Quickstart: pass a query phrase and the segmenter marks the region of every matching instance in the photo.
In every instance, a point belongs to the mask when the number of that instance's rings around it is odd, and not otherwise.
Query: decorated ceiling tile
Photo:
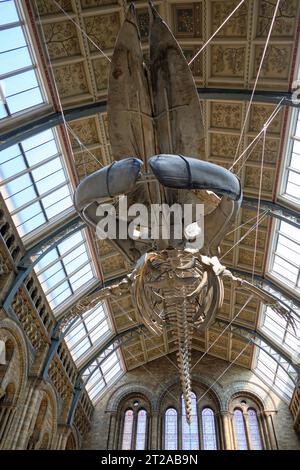
[[[239,135],[234,135],[218,133],[210,133],[210,142],[211,156],[227,158],[232,162],[235,155],[239,140]]]
[[[257,315],[256,311],[252,311],[244,309],[239,314],[237,320],[241,323],[246,323],[246,324],[254,326],[256,322],[256,315]]]
[[[44,24],[43,28],[48,49],[51,59],[55,59],[77,55],[81,53],[77,32],[76,26],[72,22],[68,21],[62,21],[64,22],[48,23]]]
[[[114,5],[118,4],[118,0],[81,0],[81,5],[83,9],[95,7],[98,7],[110,5]]]
[[[55,14],[58,13],[62,13],[61,9],[52,1],[54,0],[37,0],[33,2],[32,3],[34,8],[37,14],[42,16]],[[72,12],[73,10],[72,4],[72,0],[57,0],[57,2],[65,12]]]
[[[104,57],[100,57],[102,58],[94,59],[92,61],[92,65],[94,73],[97,89],[100,92],[105,92],[107,89],[108,85],[108,81],[109,69],[110,69],[108,60]]]
[[[256,230],[252,230],[248,235],[243,238],[243,245],[246,245],[254,248],[256,235]],[[266,240],[266,232],[264,231],[258,230],[257,245],[258,248],[264,249]],[[245,236],[249,228],[242,228],[241,231],[241,238]]]
[[[235,314],[239,311],[241,307],[245,306],[246,307],[242,310],[245,311],[252,311],[257,309],[259,301],[255,298],[249,299],[249,294],[243,294],[243,293],[236,290],[235,301]],[[254,247],[254,243],[252,246]]]
[[[255,143],[249,152],[249,156],[248,161],[255,161],[261,163],[263,158],[265,164],[266,163],[272,164],[276,165],[279,157],[279,152],[280,140],[272,138],[266,138],[265,142],[264,157],[263,156],[263,138],[255,146]],[[248,138],[248,145],[254,139]]]
[[[277,37],[292,37],[295,33],[297,12],[299,5],[299,0],[285,0],[280,2],[274,25],[272,29],[272,38]],[[277,1],[275,0],[259,0],[259,5],[258,12],[256,33],[257,37],[267,37],[271,24]]]
[[[242,112],[242,105],[239,103],[225,103],[211,102],[211,121],[210,123],[211,127],[237,129],[237,130],[241,128]]]
[[[291,56],[291,45],[287,44],[269,44],[266,53],[263,63],[260,75],[260,79],[266,78],[267,79],[282,80],[286,80],[289,76]],[[257,45],[255,48],[255,58],[252,77],[255,78],[260,64],[264,48],[264,45]]]
[[[191,69],[194,76],[195,77],[202,77],[203,73],[203,57],[200,53],[193,61],[190,66]],[[194,58],[202,44],[198,44],[200,45],[196,47],[190,46],[182,46],[182,49],[186,59],[189,62]]]
[[[259,132],[263,127],[272,114],[276,106],[269,106],[265,104],[252,104],[250,111],[249,130],[253,132]],[[273,133],[280,134],[281,130],[282,122],[283,112],[281,109],[274,118],[268,127],[268,133]]]
[[[249,188],[253,190],[259,189],[260,185],[260,171],[257,170],[257,168],[246,166],[245,179],[245,189]],[[275,173],[273,169],[265,168],[262,175],[262,191],[272,193],[274,187],[274,183]]]
[[[120,28],[120,17],[118,11],[113,13],[86,17],[84,21],[85,23],[86,32],[89,36],[95,43],[98,47],[102,49],[113,48],[115,43],[118,32]],[[98,51],[94,44],[89,41],[89,47],[90,51]]]
[[[218,313],[218,317],[229,318],[231,313],[231,308],[229,303],[226,303],[224,302],[219,312]]]
[[[251,249],[239,248],[238,253],[239,254],[238,259],[238,264],[242,264],[252,269],[253,265],[254,255],[253,247],[249,248]],[[255,270],[261,270],[263,263],[263,257],[264,259],[263,253],[256,251],[255,262]]]
[[[70,122],[70,126],[74,134],[74,136],[70,131],[70,136],[72,147],[79,147],[80,143],[76,140],[75,135],[77,136],[84,145],[89,145],[94,144],[99,142],[99,138],[98,136],[95,118],[91,117],[92,118],[83,119],[76,121]]]
[[[75,159],[76,170],[79,177],[82,178],[100,169],[103,165],[103,160],[101,147],[97,149],[94,149],[88,152],[84,151],[76,153],[74,157]]]
[[[254,209],[250,209],[243,207],[241,213],[241,224],[249,223],[250,225],[254,221],[257,216],[257,211]],[[262,227],[266,228],[268,225],[268,219],[266,218],[260,222],[260,227]]]
[[[104,273],[108,273],[121,270],[125,270],[128,268],[124,259],[121,255],[117,255],[106,259],[102,259],[102,262],[101,262]]]
[[[210,50],[211,56],[211,76],[214,77],[243,78],[245,73],[246,47],[242,45],[216,44],[211,46]]]
[[[248,6],[249,2],[247,0],[222,28],[216,37],[237,37],[242,38],[247,36],[247,24]],[[211,14],[211,19],[212,29],[211,33],[215,32],[218,28],[230,14],[238,4],[238,0],[232,1],[214,1],[210,2]]]
[[[173,10],[174,32],[176,36],[183,38],[202,37],[202,2],[197,3],[190,3],[178,4],[172,5]]]
[[[80,63],[76,63],[60,66],[54,67],[54,73],[56,82],[60,96],[64,98],[89,92],[86,75],[83,63],[79,62]]]

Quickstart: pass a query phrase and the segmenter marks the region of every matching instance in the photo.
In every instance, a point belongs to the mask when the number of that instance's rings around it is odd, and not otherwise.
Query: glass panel
[[[247,440],[246,435],[244,419],[242,411],[238,409],[237,409],[235,410],[234,411],[234,427],[237,446],[237,450],[248,450]]]
[[[207,408],[205,408],[202,412],[202,422],[203,442],[204,450],[217,450],[216,434],[215,425],[215,420],[214,413],[211,409]]]
[[[17,12],[14,2],[15,1],[9,0],[11,1],[2,1],[0,4],[0,12],[1,24],[3,25],[11,23],[18,22],[19,18]]]
[[[165,450],[177,450],[178,448],[177,426],[177,411],[171,408],[166,411],[165,416],[165,434],[164,438],[165,446]]]
[[[248,413],[248,419],[250,435],[252,447],[252,449],[257,450],[262,450],[262,445],[261,438],[258,421],[256,411],[249,408]]]
[[[147,417],[147,414],[145,410],[140,410],[138,413],[137,421],[136,442],[136,450],[145,450],[146,438]]]
[[[192,391],[191,395],[192,409],[192,420],[189,425],[186,419],[186,413],[184,401],[183,396],[181,397],[182,407],[182,450],[199,450],[199,439],[198,424],[197,405],[197,401],[196,396]]]
[[[44,102],[37,77],[36,65],[32,62],[32,56],[29,49],[30,45],[26,37],[29,32],[24,25],[19,24],[25,20],[19,17],[15,5],[13,1],[0,2],[0,11],[1,25],[6,24],[12,25],[0,31],[0,69],[1,91],[2,98],[5,102],[7,109],[1,106],[0,118],[3,119],[10,115],[33,107]]]
[[[132,437],[133,423],[133,411],[128,409],[125,413],[123,429],[122,448],[122,450],[130,450],[131,448]]]

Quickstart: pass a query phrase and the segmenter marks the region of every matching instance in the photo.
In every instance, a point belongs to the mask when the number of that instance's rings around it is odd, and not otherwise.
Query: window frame
[[[140,411],[145,411],[146,415],[145,437],[144,446],[143,450],[147,450],[149,442],[149,431],[150,415],[149,411],[146,406],[142,404],[136,407],[127,404],[122,412],[120,423],[120,433],[118,450],[136,450],[137,438],[138,415]],[[123,449],[124,429],[126,414],[129,410],[133,412],[132,432],[130,449]],[[138,449],[141,450],[143,449]]]
[[[33,71],[35,74],[37,85],[43,101],[35,105],[27,107],[16,112],[11,113],[4,97],[3,90],[0,85],[0,98],[3,103],[5,111],[7,115],[0,119],[0,123],[4,123],[5,125],[9,122],[11,124],[14,120],[18,120],[28,113],[32,116],[37,115],[42,110],[49,109],[50,105],[46,88],[44,84],[45,79],[44,74],[39,65],[39,60],[35,50],[36,50],[30,29],[30,24],[26,16],[24,8],[19,0],[10,0],[14,3],[18,16],[18,20],[11,23],[1,24],[0,27],[0,31],[4,31],[13,28],[20,27],[24,36],[27,50],[32,64],[0,75],[0,83],[7,78],[16,76],[27,71]],[[14,51],[19,48],[13,48]]]

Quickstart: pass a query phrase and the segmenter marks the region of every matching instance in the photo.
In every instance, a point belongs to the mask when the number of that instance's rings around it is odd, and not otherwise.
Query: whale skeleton
[[[223,279],[227,279],[234,283],[235,287],[251,294],[272,307],[282,316],[289,317],[289,313],[277,301],[273,296],[244,280],[234,277],[229,270],[219,262],[220,244],[234,222],[242,201],[242,191],[239,179],[232,173],[224,168],[207,161],[204,149],[204,132],[199,98],[191,71],[180,47],[171,31],[150,2],[149,6],[150,22],[149,42],[150,48],[150,60],[146,63],[143,54],[134,6],[130,5],[117,39],[111,63],[107,107],[110,144],[114,158],[113,163],[82,179],[75,192],[74,203],[78,212],[88,225],[96,229],[99,221],[98,209],[107,201],[113,201],[116,209],[116,221],[118,229],[122,222],[118,197],[125,194],[130,204],[142,203],[149,208],[154,204],[204,204],[204,244],[198,249],[187,249],[188,236],[177,239],[171,237],[167,240],[162,238],[124,239],[117,238],[109,241],[128,261],[131,271],[122,281],[83,298],[69,311],[60,328],[64,328],[73,319],[106,298],[118,299],[131,293],[137,316],[153,334],[161,334],[164,328],[172,325],[178,349],[177,357],[186,412],[187,423],[191,423],[192,415],[191,388],[191,343],[194,330],[202,331],[212,324],[223,302],[224,294]]]

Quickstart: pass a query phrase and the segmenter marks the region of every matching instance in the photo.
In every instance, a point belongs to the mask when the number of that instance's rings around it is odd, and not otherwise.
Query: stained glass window
[[[147,412],[145,410],[141,409],[138,413],[137,420],[136,442],[136,450],[145,450],[146,438],[147,416]]]
[[[134,418],[132,410],[127,410],[125,413],[123,431],[122,446],[122,450],[130,450],[131,448],[132,439],[133,425],[133,418]]]
[[[252,409],[248,409],[248,419],[250,435],[252,447],[252,449],[257,450],[262,450],[262,444],[257,415],[256,411]]]
[[[192,407],[192,421],[189,425],[186,419],[186,413],[184,400],[182,395],[182,450],[199,450],[199,432],[198,427],[197,404],[197,400],[196,396],[193,392],[191,395]]]
[[[203,442],[203,446],[204,450],[217,450],[217,446],[215,424],[214,411],[209,408],[205,408],[202,412],[202,422]]]
[[[177,426],[177,412],[174,408],[170,408],[166,411],[165,416],[165,449],[168,450],[177,450],[178,448]]]
[[[248,446],[247,441],[245,427],[244,419],[242,411],[238,409],[234,409],[234,426],[236,441],[238,451],[239,450],[248,450]]]

